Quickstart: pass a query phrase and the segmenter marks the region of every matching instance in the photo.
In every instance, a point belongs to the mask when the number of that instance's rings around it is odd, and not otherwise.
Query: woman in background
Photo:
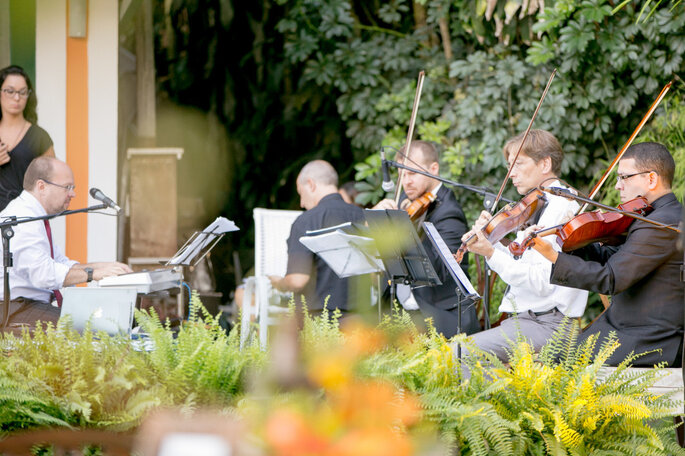
[[[22,192],[24,174],[30,162],[35,158],[41,155],[54,156],[53,142],[47,132],[37,125],[37,115],[36,111],[37,99],[30,79],[24,70],[18,66],[8,66],[0,71],[0,210],[4,209],[7,204]]]

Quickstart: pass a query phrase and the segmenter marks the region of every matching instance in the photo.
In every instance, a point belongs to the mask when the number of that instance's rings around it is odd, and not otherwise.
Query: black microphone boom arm
[[[391,160],[384,160],[387,164],[396,168],[403,169],[419,174],[435,179],[441,182],[455,187],[464,189],[487,197],[491,195],[494,197],[495,193],[491,190],[484,187],[480,187],[463,184],[438,176],[425,171],[407,166]],[[508,203],[512,203],[512,200],[505,198],[500,199]]]

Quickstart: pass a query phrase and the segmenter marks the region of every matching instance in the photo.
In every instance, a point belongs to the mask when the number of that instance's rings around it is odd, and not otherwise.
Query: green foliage
[[[9,379],[22,385],[47,403],[58,406],[69,425],[108,427],[115,429],[127,429],[134,425],[147,410],[160,404],[164,390],[144,375],[144,361],[141,355],[135,351],[119,337],[111,337],[103,333],[96,336],[87,329],[82,336],[72,328],[69,319],[62,319],[56,327],[49,325],[44,331],[38,330],[31,336],[26,330],[20,339],[10,335],[4,340],[10,354],[1,359],[0,369]],[[33,425],[43,424],[37,420]]]
[[[172,332],[161,323],[152,308],[149,313],[137,312],[136,317],[144,332],[149,333],[155,349],[147,353],[146,359],[150,373],[156,381],[164,385],[170,403],[191,409],[197,406],[206,405],[224,406],[231,404],[236,395],[242,392],[245,370],[249,367],[255,368],[262,365],[265,360],[264,355],[256,345],[249,345],[241,352],[239,346],[239,335],[236,330],[227,335],[218,323],[219,315],[212,317],[201,304],[198,296],[195,292],[191,299],[191,309],[189,319],[174,338]]]
[[[648,390],[665,373],[659,368],[637,373],[627,370],[635,355],[607,374],[599,369],[618,346],[615,336],[603,341],[597,350],[598,339],[590,338],[580,346],[576,346],[578,327],[575,321],[566,321],[537,357],[525,341],[511,341],[509,365],[505,365],[491,354],[480,351],[466,336],[457,336],[449,342],[434,332],[419,335],[406,312],[396,308],[380,325],[390,340],[385,347],[362,360],[356,372],[362,377],[390,380],[420,398],[423,406],[423,418],[438,425],[442,437],[457,454],[472,455],[570,454],[575,455],[606,454],[621,455],[644,454],[662,455],[685,454],[673,441],[670,416],[681,404],[665,396],[656,396]],[[318,320],[311,323],[318,328],[316,333],[328,342],[342,338],[335,326]],[[304,350],[329,350],[327,346],[317,347],[313,339],[307,339]],[[453,352],[459,342],[467,353],[460,363]],[[460,374],[465,368],[471,373],[467,381],[460,380]]]
[[[176,406],[191,410],[200,405],[229,406],[243,390],[245,369],[258,368],[264,363],[264,354],[254,345],[240,352],[237,331],[226,336],[216,319],[208,314],[194,293],[190,318],[175,338],[170,328],[161,323],[154,312],[137,312],[136,318],[150,337],[148,343],[153,349],[145,352],[143,344],[133,342],[122,336],[111,337],[104,333],[95,334],[86,328],[82,335],[72,329],[69,319],[61,319],[56,328],[51,325],[30,335],[27,331],[19,338],[7,334],[3,342],[6,354],[0,358],[0,383],[5,384],[0,400],[4,405],[0,414],[0,422],[4,431],[50,425],[108,428],[114,430],[126,430],[137,426],[144,415],[153,408],[164,406]]]
[[[663,0],[656,0],[653,4],[651,0],[646,0],[640,9],[640,13],[636,20],[636,24],[649,19],[657,10],[661,4],[662,4]],[[631,0],[623,0],[619,5],[615,7],[612,13],[616,13],[617,12],[631,2]],[[671,2],[672,4],[671,9],[675,9],[683,0],[672,0]],[[643,15],[646,13],[647,11],[647,15]]]
[[[33,391],[25,385],[7,378],[3,373],[0,379],[0,428],[4,432],[28,428],[36,426],[63,426],[68,427],[70,418],[64,412],[59,405],[51,401],[49,397]]]
[[[576,455],[685,454],[668,438],[673,426],[665,421],[681,403],[648,391],[664,373],[659,367],[638,374],[627,369],[636,356],[630,357],[609,374],[599,370],[618,345],[614,336],[600,344],[595,337],[576,347],[577,323],[566,322],[537,357],[525,340],[511,342],[509,365],[478,349],[469,338],[460,335],[448,342],[434,331],[420,335],[408,314],[397,308],[375,329],[341,332],[336,315],[306,316],[300,339],[304,361],[318,360],[317,368],[303,369],[334,385],[351,368],[338,363],[354,363],[353,376],[341,379],[351,386],[358,380],[381,380],[421,400],[423,423],[437,426],[443,440],[456,454],[471,455],[567,454]],[[156,348],[150,352],[134,350],[128,341],[86,331],[82,336],[71,329],[67,320],[34,335],[33,341],[26,332],[20,339],[9,335],[2,341],[6,352],[0,360],[0,422],[4,432],[40,426],[106,427],[112,429],[128,429],[136,424],[143,410],[162,405],[180,407],[190,411],[198,405],[225,407],[240,405],[235,409],[248,414],[256,402],[264,402],[264,390],[253,396],[246,392],[245,369],[264,370],[264,355],[256,345],[238,351],[237,331],[225,336],[194,295],[190,321],[182,327],[177,337],[150,312],[136,315]],[[293,400],[293,393],[274,392],[273,404]],[[302,400],[327,400],[321,392],[310,391]],[[453,351],[459,343],[467,354],[459,361]],[[334,363],[324,362],[332,355]]]

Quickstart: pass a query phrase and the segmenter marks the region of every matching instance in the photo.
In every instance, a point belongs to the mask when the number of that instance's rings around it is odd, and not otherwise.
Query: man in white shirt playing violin
[[[502,243],[491,244],[483,230],[493,216],[484,210],[472,229],[461,238],[469,251],[485,257],[490,268],[499,275],[508,286],[499,310],[513,318],[507,318],[499,326],[472,336],[477,346],[496,355],[500,359],[506,362],[511,341],[515,341],[520,333],[538,351],[553,334],[565,316],[573,318],[582,316],[586,305],[588,293],[582,290],[550,284],[551,264],[537,252],[531,249],[525,251],[518,260]],[[504,157],[512,168],[510,177],[519,194],[524,195],[541,185],[563,188],[558,179],[564,154],[557,139],[549,132],[542,130],[531,130],[518,156],[516,154],[524,135],[520,134],[507,142],[503,149]],[[562,224],[571,219],[579,207],[578,203],[553,195],[546,195],[547,203],[540,213],[538,221],[530,221],[546,227]],[[522,241],[525,233],[522,229],[516,233],[516,242]],[[554,239],[554,235],[545,238]]]
[[[67,258],[57,244],[53,243],[50,225],[47,219],[18,224],[13,228],[14,234],[10,246],[14,262],[13,267],[10,271],[10,324],[24,324],[33,326],[37,320],[44,322],[57,322],[60,314],[61,297],[60,288],[124,273],[133,272],[128,265],[116,262],[89,263],[83,264]],[[41,156],[31,162],[24,176],[23,191],[19,196],[10,202],[0,214],[0,220],[14,216],[18,218],[35,217],[57,214],[66,210],[75,194],[74,177],[70,167],[65,163],[53,157]]]

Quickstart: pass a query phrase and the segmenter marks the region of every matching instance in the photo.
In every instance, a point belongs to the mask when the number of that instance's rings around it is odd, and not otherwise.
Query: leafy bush
[[[601,379],[600,367],[618,346],[615,337],[603,342],[594,358],[591,354],[599,341],[592,339],[575,348],[576,328],[564,327],[536,357],[525,340],[512,342],[510,363],[507,367],[492,355],[478,350],[465,335],[448,342],[434,331],[421,335],[406,312],[396,309],[376,328],[352,319],[339,326],[336,316],[305,317],[304,329],[289,341],[276,334],[282,344],[263,354],[255,344],[238,351],[237,331],[225,336],[214,318],[204,313],[195,295],[190,320],[174,339],[171,330],[152,313],[137,316],[156,348],[150,352],[134,350],[128,340],[85,331],[83,336],[72,330],[67,320],[34,334],[33,341],[26,332],[20,339],[8,335],[3,341],[5,353],[0,360],[0,424],[4,432],[41,426],[96,427],[123,430],[135,427],[146,410],[161,406],[176,406],[191,414],[196,407],[207,405],[244,418],[254,439],[273,454],[374,454],[403,455],[442,452],[447,445],[455,455],[579,454],[685,454],[668,435],[674,428],[667,420],[676,403],[668,397],[651,394],[648,389],[663,374],[660,368],[637,374],[626,369],[634,358],[628,359],[612,373]],[[282,383],[265,368],[267,354],[282,361],[282,353],[300,345],[286,369],[301,373],[297,382]],[[470,354],[459,361],[452,351],[455,343],[463,344]],[[259,381],[252,385],[244,373],[253,369]],[[464,381],[466,368],[471,375]]]
[[[2,342],[6,352],[0,359],[0,381],[7,387],[0,398],[5,404],[0,415],[0,423],[4,431],[48,425],[64,425],[125,430],[136,427],[147,412],[159,406],[177,406],[189,410],[202,405],[229,406],[245,387],[243,376],[248,367],[258,368],[264,362],[264,354],[254,345],[240,352],[237,331],[226,336],[215,318],[209,316],[194,293],[190,318],[175,338],[170,328],[162,324],[155,313],[137,312],[136,318],[150,337],[148,343],[155,348],[148,352],[124,337],[91,332],[88,328],[81,335],[72,328],[70,320],[62,318],[56,327],[49,325],[32,333],[25,331],[19,339],[8,333]]]
[[[419,334],[406,313],[400,311],[387,316],[378,329],[353,327],[340,333],[326,321],[310,321],[318,333],[329,332],[326,341],[342,336],[344,341],[337,351],[326,345],[305,347],[306,351],[318,352],[329,360],[313,370],[315,379],[326,379],[329,383],[316,382],[326,390],[353,378],[390,380],[399,388],[418,398],[423,409],[423,419],[437,426],[442,437],[458,454],[494,454],[503,455],[534,454],[685,454],[673,440],[670,414],[679,404],[668,397],[654,395],[648,390],[664,373],[659,369],[637,374],[627,370],[634,357],[626,360],[609,376],[601,378],[600,367],[619,345],[614,337],[603,341],[596,357],[591,355],[598,341],[592,338],[576,348],[577,323],[567,322],[537,357],[525,341],[512,341],[510,364],[505,366],[491,354],[480,351],[464,336],[459,336],[450,343],[436,333]],[[456,359],[452,347],[456,343],[462,343],[471,355],[460,361]],[[470,379],[462,382],[459,375],[460,369],[470,369]]]

